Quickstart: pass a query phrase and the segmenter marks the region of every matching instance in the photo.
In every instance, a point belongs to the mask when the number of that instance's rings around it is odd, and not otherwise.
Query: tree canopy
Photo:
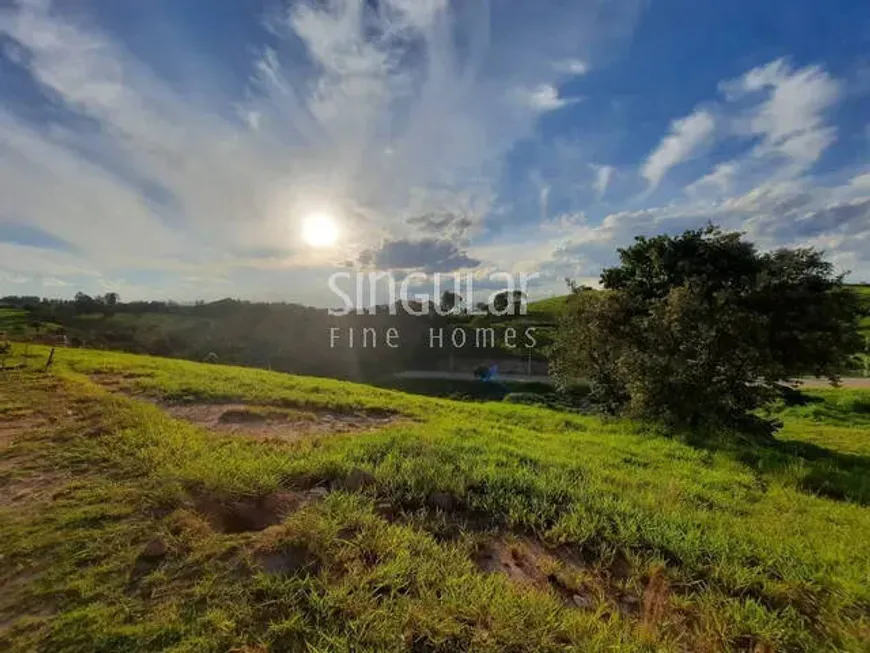
[[[638,237],[633,246],[619,250],[620,265],[604,270],[601,276],[602,291],[575,288],[558,328],[551,362],[558,381],[563,384],[582,376],[593,382],[593,395],[610,411],[687,426],[710,424],[742,427],[759,422],[750,412],[775,398],[781,386],[805,375],[824,376],[835,382],[861,344],[857,329],[860,312],[856,298],[820,251],[810,249],[784,249],[762,254],[739,233],[726,233],[713,225],[674,236]]]

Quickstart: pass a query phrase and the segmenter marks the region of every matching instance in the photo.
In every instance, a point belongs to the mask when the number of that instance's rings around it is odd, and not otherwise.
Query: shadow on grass
[[[854,502],[863,505],[870,505],[870,457],[855,454],[843,453],[810,443],[791,440],[786,440],[744,449],[738,452],[738,459],[757,470],[759,474],[792,477],[799,489],[806,492],[838,500]]]
[[[727,453],[753,469],[763,477],[773,477],[791,481],[800,491],[837,500],[853,502],[862,505],[870,505],[870,456],[843,452],[801,440],[773,439],[756,440],[738,435],[719,434],[712,437],[691,436],[686,440],[693,446]],[[855,428],[857,438],[861,435],[858,430],[870,424],[870,402],[865,394],[852,393],[841,395],[816,395],[792,391],[783,396],[784,401],[771,409],[768,416],[786,417],[811,423],[815,422]]]
[[[775,440],[764,442],[741,441],[720,433],[716,436],[705,439],[697,436],[685,438],[686,443],[701,449],[726,453],[756,471],[761,477],[778,478],[792,482],[800,491],[837,500],[853,502],[862,505],[870,505],[870,456],[840,452],[810,443],[793,440]]]

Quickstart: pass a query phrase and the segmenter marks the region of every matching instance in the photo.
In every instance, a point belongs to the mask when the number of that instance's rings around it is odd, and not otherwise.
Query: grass
[[[835,390],[814,393],[815,402],[774,408],[785,425],[776,444],[763,446],[716,439],[697,444],[651,432],[641,425],[500,402],[470,403],[423,397],[328,379],[297,377],[258,370],[84,350],[61,350],[51,372],[21,371],[0,381],[0,416],[24,427],[0,455],[0,477],[10,497],[21,487],[31,490],[0,509],[1,582],[0,647],[12,651],[466,651],[720,651],[862,651],[870,637],[870,420],[870,392]],[[169,416],[152,402],[107,391],[93,381],[106,374],[143,396],[178,401],[228,401],[339,412],[392,411],[406,417],[376,432],[281,443],[212,434]],[[528,586],[475,567],[475,550],[494,536],[532,540],[574,562],[550,575],[571,578],[551,587]],[[204,518],[201,497],[229,506],[282,492],[305,492],[314,485],[333,490],[265,530],[223,533]],[[654,621],[646,618],[653,579],[665,577],[669,588]],[[143,560],[143,548],[157,536],[167,549],[157,564]],[[269,574],[267,560],[304,559],[290,571]],[[558,589],[594,597],[586,608],[566,604]],[[352,475],[364,473],[369,482],[349,490]],[[44,348],[32,347],[34,367],[45,360]],[[624,607],[635,596],[637,609]]]
[[[0,308],[0,332],[5,332],[9,334],[13,333],[17,333],[26,328],[29,320],[29,312],[23,309]]]
[[[547,318],[554,320],[564,308],[570,295],[564,295],[549,298],[528,303],[528,314],[533,317],[542,318]]]

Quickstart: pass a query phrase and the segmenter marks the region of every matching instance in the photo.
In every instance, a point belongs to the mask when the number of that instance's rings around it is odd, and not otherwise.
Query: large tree
[[[758,423],[749,413],[774,398],[782,385],[805,375],[823,376],[835,381],[861,343],[857,331],[859,308],[856,298],[820,252],[810,249],[783,249],[761,254],[738,233],[726,233],[711,225],[676,236],[639,237],[633,246],[619,250],[620,266],[604,270],[601,277],[602,290],[575,289],[557,331],[551,363],[558,382],[566,384],[581,376],[593,381],[593,394],[608,410],[683,426],[707,424],[740,427]]]

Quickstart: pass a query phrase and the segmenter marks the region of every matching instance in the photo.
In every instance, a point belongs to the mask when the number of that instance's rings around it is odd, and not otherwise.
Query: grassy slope
[[[528,314],[534,317],[554,319],[564,307],[568,299],[569,295],[563,295],[549,298],[528,303]]]
[[[0,381],[0,415],[45,418],[0,454],[0,478],[11,488],[37,480],[54,499],[0,507],[0,549],[3,553],[0,646],[3,650],[110,651],[572,650],[863,650],[870,635],[870,437],[870,392],[826,392],[824,402],[781,410],[784,444],[774,449],[697,448],[648,433],[636,425],[500,403],[468,404],[418,397],[343,382],[121,354],[64,349],[52,374],[31,372]],[[376,433],[279,444],[213,435],[173,419],[149,403],[106,392],[88,379],[95,371],[127,375],[131,388],[163,398],[244,401],[345,410],[398,409],[410,419]],[[584,575],[566,582],[592,587],[597,602],[588,610],[565,607],[555,595],[514,586],[501,576],[480,574],[469,559],[480,533],[456,535],[451,525],[464,517],[491,529],[535,536],[550,545],[563,545],[586,562]],[[263,532],[215,534],[190,506],[191,495],[229,499],[343,479],[357,467],[373,473],[376,482],[359,493],[337,491]],[[663,570],[671,588],[666,617],[650,627],[612,607],[614,593],[641,596],[650,578]],[[305,546],[318,558],[317,573],[276,576],[257,571],[256,551]],[[143,578],[135,574],[137,556],[156,532],[169,544],[166,560]],[[448,492],[463,509],[449,518],[428,508],[434,492]],[[373,509],[386,503],[404,519],[387,523]]]

